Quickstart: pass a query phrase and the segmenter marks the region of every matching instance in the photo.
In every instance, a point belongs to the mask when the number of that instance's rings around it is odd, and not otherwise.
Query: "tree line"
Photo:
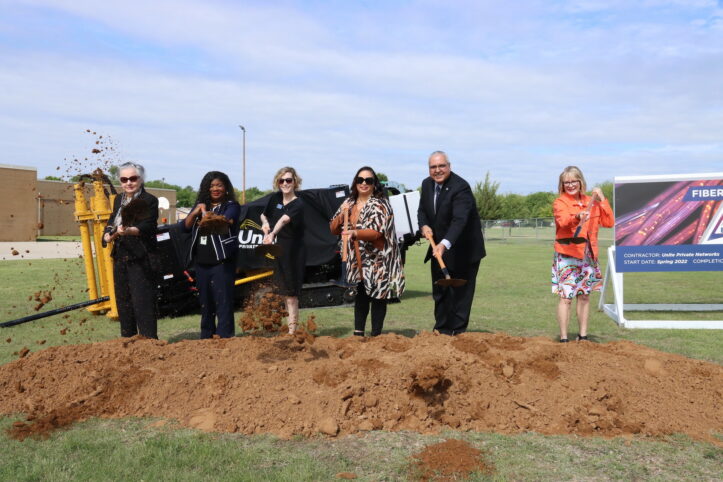
[[[498,194],[499,182],[493,182],[488,171],[483,181],[476,182],[473,188],[473,192],[480,217],[484,220],[516,219],[552,217],[552,204],[558,194],[552,191],[541,191],[525,195],[513,193]],[[193,207],[197,197],[197,191],[190,185],[183,187],[160,180],[152,180],[145,183],[146,187],[176,190],[177,207]],[[250,202],[260,198],[272,192],[271,190],[262,190],[254,186],[246,189],[246,202]],[[611,180],[594,185],[601,188],[606,197],[612,206],[613,200],[613,184]],[[109,176],[115,183],[119,183],[117,166],[110,167]],[[381,181],[388,181],[388,176],[381,172],[376,174]],[[45,180],[62,180],[54,176],[46,176]],[[242,198],[240,190],[236,189],[236,195],[239,202]],[[78,181],[77,175],[70,181]]]
[[[162,179],[160,180],[151,180],[145,182],[145,186],[149,188],[167,189],[176,191],[176,206],[181,207],[190,208],[194,206],[198,193],[196,189],[189,185],[182,187],[179,185],[171,184]],[[262,190],[256,187],[251,187],[246,189],[246,202],[250,202],[260,198],[271,192],[271,190]],[[109,177],[115,186],[120,184],[118,173],[118,167],[112,166],[109,170]],[[56,176],[45,176],[43,180],[78,182],[81,177],[77,175],[65,180]],[[242,197],[241,190],[235,189],[236,196],[240,203]]]
[[[492,181],[488,171],[483,182],[476,182],[473,188],[473,192],[480,217],[484,220],[517,219],[549,217],[553,217],[552,204],[558,196],[558,192],[548,191],[542,191],[524,195],[514,193],[498,194],[499,182]],[[605,181],[594,186],[599,187],[612,206],[613,202],[613,181]]]

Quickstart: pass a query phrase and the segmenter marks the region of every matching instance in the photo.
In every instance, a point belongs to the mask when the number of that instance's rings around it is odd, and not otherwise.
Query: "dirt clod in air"
[[[53,299],[52,290],[46,290],[44,291],[39,291],[35,293],[29,297],[29,301],[33,300],[38,303],[34,308],[35,311],[39,311],[39,310]]]
[[[20,254],[18,250],[12,249],[11,254],[14,256],[16,256]]]
[[[262,285],[245,300],[243,313],[238,323],[245,332],[257,333],[262,332],[272,333],[281,331],[283,327],[283,318],[288,316],[283,299],[283,298],[272,293],[268,287]]]
[[[18,357],[20,358],[24,358],[30,351],[27,347],[23,347],[18,353]]]
[[[306,322],[306,328],[308,332],[312,333],[316,332],[316,331],[318,327],[315,321],[315,315],[310,315]]]
[[[427,446],[424,450],[412,456],[409,474],[411,480],[430,481],[442,481],[465,480],[473,471],[488,474],[494,473],[493,467],[487,464],[484,459],[484,453],[465,441],[454,439],[448,439],[443,442]]]
[[[14,434],[38,433],[91,417],[152,417],[178,421],[182,425],[210,431],[250,434],[270,433],[285,438],[295,436],[341,436],[373,430],[409,430],[427,434],[449,430],[512,433],[571,434],[583,436],[660,436],[679,433],[720,445],[715,433],[723,433],[723,415],[719,401],[723,392],[723,366],[661,352],[629,342],[560,344],[547,338],[520,338],[503,334],[467,333],[453,337],[424,332],[413,339],[389,333],[370,339],[313,337],[305,326],[299,335],[289,336],[281,327],[281,318],[271,324],[277,333],[264,331],[264,319],[254,319],[256,333],[228,339],[184,340],[174,343],[137,337],[86,344],[50,347],[0,366],[0,414],[26,413],[27,419]],[[18,382],[26,391],[17,393]]]

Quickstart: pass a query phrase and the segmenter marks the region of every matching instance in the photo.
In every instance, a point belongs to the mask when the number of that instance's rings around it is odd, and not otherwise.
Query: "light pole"
[[[245,200],[246,170],[246,130],[244,126],[240,125],[239,126],[242,131],[242,137],[243,141],[242,142],[243,148],[242,153],[243,151],[242,163],[243,167],[242,174],[242,204],[245,204]]]

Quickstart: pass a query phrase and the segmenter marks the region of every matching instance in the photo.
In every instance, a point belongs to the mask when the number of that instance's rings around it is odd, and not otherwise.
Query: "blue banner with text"
[[[723,270],[723,245],[660,245],[656,246],[616,246],[616,271],[621,272],[670,271],[718,271]]]

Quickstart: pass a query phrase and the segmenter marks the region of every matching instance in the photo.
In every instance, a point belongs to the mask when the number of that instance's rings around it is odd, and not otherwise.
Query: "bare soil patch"
[[[560,344],[545,338],[511,337],[503,334],[469,333],[454,337],[424,333],[412,339],[388,333],[374,339],[315,337],[305,332],[295,336],[247,336],[228,339],[186,340],[171,344],[162,341],[131,338],[83,345],[50,347],[0,367],[0,414],[25,413],[28,421],[15,424],[11,431],[18,439],[91,417],[162,416],[202,430],[250,434],[271,433],[284,437],[324,433],[332,437],[369,430],[407,430],[435,434],[446,428],[507,433],[574,434],[608,436],[639,434],[654,436],[682,433],[720,445],[714,434],[723,433],[723,366],[661,352],[624,341],[601,345],[585,342]]]
[[[481,472],[490,474],[495,470],[485,462],[483,452],[475,448],[466,441],[451,439],[442,442],[428,446],[418,454],[413,455],[410,467],[410,479],[424,481],[443,481],[464,480],[473,472]]]

